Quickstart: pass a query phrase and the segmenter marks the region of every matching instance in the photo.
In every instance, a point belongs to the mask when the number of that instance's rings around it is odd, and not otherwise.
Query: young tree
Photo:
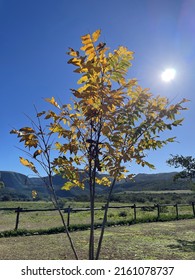
[[[167,160],[167,162],[170,166],[174,166],[176,168],[182,168],[183,170],[175,175],[174,178],[174,180],[178,180],[180,178],[185,179],[185,178],[189,180],[191,182],[194,177],[195,179],[195,158],[194,158],[191,156],[173,155],[171,155],[171,158]]]
[[[89,259],[99,259],[107,218],[107,214],[111,195],[116,182],[127,177],[132,178],[133,174],[127,169],[127,163],[134,161],[142,166],[148,165],[152,169],[154,166],[146,160],[146,152],[151,149],[155,150],[162,147],[170,142],[174,142],[175,137],[164,139],[161,138],[161,132],[172,129],[173,126],[177,126],[182,124],[183,119],[176,118],[180,111],[187,109],[182,106],[188,100],[184,99],[175,104],[171,104],[167,98],[152,95],[148,89],[143,89],[138,84],[136,79],[127,79],[127,75],[133,58],[133,52],[122,46],[110,53],[106,43],[98,42],[100,34],[100,30],[96,30],[93,34],[88,34],[81,37],[82,45],[81,52],[70,48],[68,54],[71,58],[68,62],[77,68],[73,71],[80,75],[78,82],[78,88],[70,90],[73,95],[72,104],[67,104],[59,105],[54,97],[45,99],[54,106],[54,110],[40,113],[50,120],[50,128],[51,134],[57,134],[60,140],[55,142],[55,146],[59,153],[52,163],[52,167],[55,172],[62,175],[68,180],[61,189],[68,190],[73,187],[78,186],[82,188],[88,187],[90,192],[90,200],[91,224],[89,242]],[[96,188],[97,184],[105,185],[109,190],[105,211],[97,248],[95,248],[94,233],[94,211]],[[107,174],[99,179],[98,173]]]

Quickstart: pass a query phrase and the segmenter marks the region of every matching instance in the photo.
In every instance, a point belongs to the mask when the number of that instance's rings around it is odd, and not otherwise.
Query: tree
[[[0,181],[0,189],[5,187],[5,185],[3,181]]]
[[[175,175],[174,177],[174,181],[180,179],[187,179],[191,182],[194,177],[195,179],[195,158],[194,158],[191,156],[173,155],[171,155],[171,158],[167,160],[167,162],[170,166],[174,166],[176,168],[182,168],[183,170]]]
[[[72,104],[58,104],[54,97],[45,100],[52,104],[54,109],[47,112],[43,111],[38,115],[50,120],[50,135],[57,135],[59,140],[54,143],[59,155],[52,161],[52,170],[68,179],[62,189],[67,190],[76,186],[83,188],[87,185],[90,191],[91,224],[89,242],[89,259],[99,259],[107,218],[107,213],[112,192],[116,182],[127,177],[132,178],[133,174],[128,171],[127,164],[133,161],[142,166],[148,166],[154,169],[154,165],[145,160],[148,150],[161,148],[169,142],[174,142],[175,138],[161,139],[161,132],[182,124],[183,119],[176,118],[180,111],[187,109],[182,106],[188,100],[184,99],[175,104],[171,104],[167,98],[158,96],[153,96],[148,89],[142,89],[135,79],[126,79],[133,57],[133,52],[122,46],[112,52],[106,47],[106,43],[98,42],[101,31],[97,30],[92,34],[88,34],[81,37],[82,45],[81,52],[69,47],[68,55],[71,57],[68,62],[77,68],[73,71],[79,74],[78,89],[70,89],[73,95]],[[96,251],[94,237],[94,211],[96,188],[97,183],[110,188],[106,204],[102,226]],[[27,147],[33,147],[30,137],[24,130],[25,136],[20,134],[20,129],[17,134]],[[99,179],[97,173],[108,174]]]

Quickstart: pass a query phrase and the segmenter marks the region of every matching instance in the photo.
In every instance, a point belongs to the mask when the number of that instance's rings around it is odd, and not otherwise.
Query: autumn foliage
[[[50,164],[51,171],[60,174],[68,180],[61,189],[68,190],[76,185],[83,189],[86,185],[90,189],[91,227],[89,245],[89,259],[99,258],[101,246],[105,225],[110,196],[116,181],[132,176],[133,171],[126,166],[133,161],[142,166],[154,167],[151,162],[146,161],[146,154],[148,150],[161,148],[169,142],[174,142],[175,138],[162,139],[161,133],[166,130],[170,130],[174,127],[182,124],[183,119],[178,117],[181,111],[187,109],[182,105],[188,100],[184,99],[175,104],[171,104],[167,98],[153,95],[150,91],[139,86],[137,80],[128,78],[128,73],[133,57],[133,52],[122,46],[111,52],[104,42],[99,42],[100,30],[96,30],[93,34],[88,34],[81,37],[82,46],[79,51],[69,47],[69,58],[68,64],[72,64],[75,68],[74,72],[79,75],[77,88],[71,90],[73,98],[71,104],[59,104],[54,97],[45,99],[52,105],[52,110],[37,113],[38,121],[42,118],[49,122],[49,131],[43,130],[39,125],[32,127],[25,127],[18,130],[12,130],[30,151],[31,160],[20,158],[21,163],[36,173],[38,173],[33,161],[38,161],[46,171],[49,164],[42,163],[48,155],[48,151],[54,149],[58,151],[58,155]],[[109,187],[109,195],[96,255],[94,247],[94,213],[95,191],[97,183]],[[51,146],[46,138],[51,139],[54,134],[59,138]],[[97,177],[98,173],[107,174],[107,176]],[[44,145],[40,145],[41,140]],[[81,176],[82,171],[85,176]]]

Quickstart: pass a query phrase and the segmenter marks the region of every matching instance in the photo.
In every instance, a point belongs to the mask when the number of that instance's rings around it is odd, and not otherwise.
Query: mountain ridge
[[[119,192],[128,191],[142,191],[140,190],[150,191],[182,189],[189,189],[186,181],[173,182],[173,178],[177,172],[165,172],[163,173],[156,173],[152,174],[140,173],[135,176],[133,180],[122,180],[116,183],[114,191],[115,193]],[[35,177],[29,177],[21,173],[16,172],[12,171],[0,171],[0,182],[2,187],[0,189],[0,201],[2,196],[2,195],[19,196],[25,198],[31,198],[31,194],[32,190],[36,190],[38,192],[39,196],[44,198],[48,197],[48,193],[46,188],[41,178]],[[60,189],[67,180],[58,175],[54,175],[53,178],[54,187],[58,196],[61,197],[77,197],[85,195],[87,196],[89,195],[89,191],[87,187],[83,190],[77,187],[73,188],[69,191],[64,191]],[[97,185],[96,190],[96,194],[105,194],[110,188]],[[103,176],[100,173],[99,176]]]

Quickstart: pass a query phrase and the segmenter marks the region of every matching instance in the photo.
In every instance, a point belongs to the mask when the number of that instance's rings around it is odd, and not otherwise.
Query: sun
[[[161,75],[162,80],[165,82],[169,82],[175,79],[176,74],[176,70],[173,68],[168,68],[166,69],[165,69],[163,73]]]

